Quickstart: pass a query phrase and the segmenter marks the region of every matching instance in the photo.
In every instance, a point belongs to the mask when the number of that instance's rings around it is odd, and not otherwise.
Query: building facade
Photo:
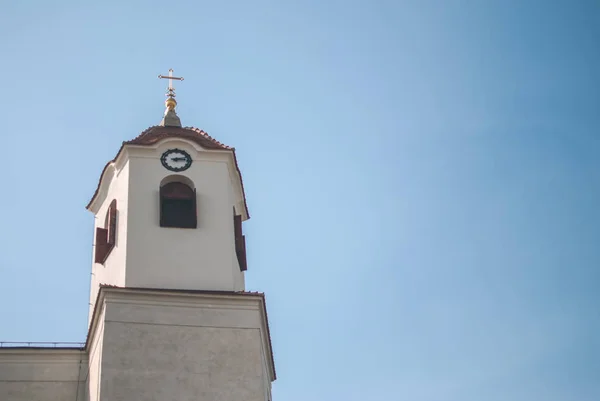
[[[114,159],[105,164],[95,193],[86,208],[94,214],[94,242],[87,340],[83,347],[0,347],[0,401],[165,401],[228,401],[232,400],[271,401],[271,383],[276,379],[264,294],[245,291],[244,276],[247,268],[243,222],[249,218],[243,184],[234,149],[224,145],[197,128],[182,127],[175,110],[176,104],[171,85],[163,121],[122,145]]]

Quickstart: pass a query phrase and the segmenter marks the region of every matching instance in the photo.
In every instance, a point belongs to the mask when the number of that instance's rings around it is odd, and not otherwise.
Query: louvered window
[[[180,182],[171,182],[164,185],[160,189],[160,227],[197,228],[196,198],[196,191],[185,184]]]

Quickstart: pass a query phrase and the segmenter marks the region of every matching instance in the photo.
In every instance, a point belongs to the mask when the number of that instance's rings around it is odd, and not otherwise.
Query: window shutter
[[[236,243],[236,252],[241,272],[242,271],[246,271],[247,269],[246,248],[245,239],[245,235],[242,235]]]
[[[95,263],[104,263],[107,255],[108,245],[107,240],[108,230],[103,228],[96,228],[96,238],[95,259]]]
[[[116,200],[113,200],[109,208],[108,223],[107,230],[108,228],[108,235],[107,242],[112,248],[116,244],[116,240],[117,218],[117,204]]]
[[[241,215],[234,215],[234,232],[236,243],[237,245],[237,241],[242,235],[242,224]]]
[[[236,255],[238,260],[239,266],[241,271],[246,271],[247,269],[246,256],[245,237],[242,230],[242,215],[234,215],[234,227],[235,247]]]

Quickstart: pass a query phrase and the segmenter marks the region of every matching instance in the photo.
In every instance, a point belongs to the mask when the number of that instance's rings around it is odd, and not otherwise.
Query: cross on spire
[[[173,85],[173,80],[183,81],[185,79],[182,77],[173,77],[173,69],[169,69],[169,76],[158,75],[158,79],[168,79],[169,83],[168,90],[166,94],[167,98],[165,102],[166,110],[163,119],[159,125],[164,126],[181,127],[181,122],[175,111],[175,107],[178,105],[175,99],[175,91]]]
[[[182,81],[185,79],[182,77],[174,77],[173,74],[173,69],[169,69],[169,74],[168,76],[158,75],[159,80],[160,79],[168,79],[169,83],[167,95],[168,97],[173,98],[175,97],[175,90],[173,86],[173,80],[177,80]]]

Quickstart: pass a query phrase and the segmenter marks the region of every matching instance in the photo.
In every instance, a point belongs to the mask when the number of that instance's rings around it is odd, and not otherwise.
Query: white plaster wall
[[[100,380],[102,372],[101,367],[103,346],[104,334],[104,323],[105,309],[103,304],[98,313],[98,317],[96,320],[96,324],[91,333],[91,338],[88,353],[88,358],[87,371],[85,376],[86,396],[88,401],[98,401],[100,398]]]
[[[0,350],[0,400],[5,401],[64,401],[85,400],[85,385],[80,374],[87,364],[87,356],[85,351],[52,349],[15,349],[5,348]]]
[[[91,319],[100,284],[106,284],[120,286],[125,286],[125,267],[127,243],[128,219],[129,163],[125,160],[119,168],[112,170],[111,176],[105,176],[104,179],[109,180],[110,184],[108,190],[94,219],[94,245],[92,248],[92,274],[91,278],[89,319]],[[96,241],[95,234],[98,227],[104,228],[105,219],[109,206],[113,199],[117,199],[117,227],[116,244],[104,264],[94,263],[95,247]]]
[[[234,200],[232,196],[229,159],[227,153],[204,151],[188,142],[176,139],[169,139],[156,148],[141,148],[129,149],[129,191],[127,245],[127,269],[125,283],[128,287],[223,290],[244,290],[243,274],[238,267],[235,252],[233,222],[233,210]],[[198,227],[194,229],[164,228],[159,226],[159,184],[165,177],[175,174],[161,166],[160,157],[165,150],[172,148],[184,149],[192,156],[193,162],[189,169],[179,174],[189,178],[195,185],[197,196]]]
[[[198,296],[158,295],[137,295],[120,291],[120,295],[106,295],[106,308],[100,401],[117,401],[134,400],[159,401],[175,399],[185,401],[199,400],[226,401],[236,400],[263,401],[268,397],[265,386],[263,365],[262,311],[259,299],[234,299]]]

